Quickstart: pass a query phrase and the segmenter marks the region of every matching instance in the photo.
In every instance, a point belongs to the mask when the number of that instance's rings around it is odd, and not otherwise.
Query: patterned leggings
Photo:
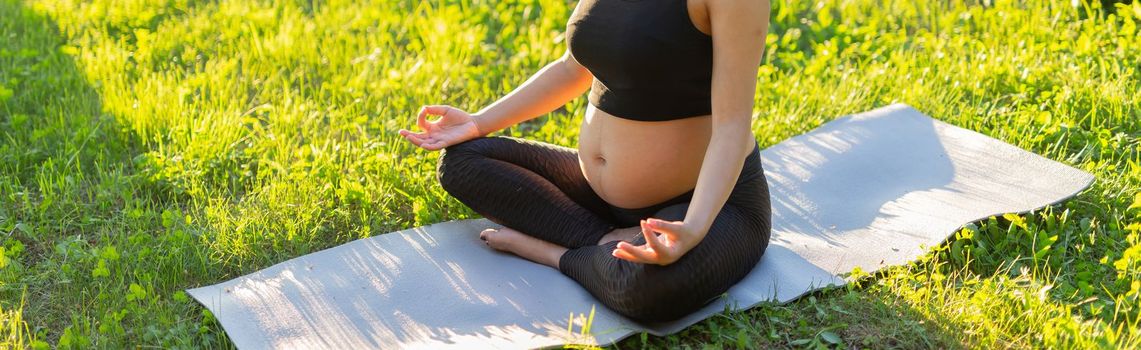
[[[768,245],[770,234],[770,202],[767,183],[761,164],[758,146],[750,153],[729,198],[716,217],[707,235],[700,243],[674,263],[665,266],[629,262],[612,256],[618,241],[598,245],[599,239],[616,228],[638,226],[641,219],[652,217],[669,221],[684,220],[694,190],[650,207],[629,209],[611,206],[594,192],[582,174],[575,149],[513,137],[496,136],[477,138],[445,148],[439,158],[437,177],[444,189],[463,203],[493,222],[570,249],[560,257],[559,270],[579,283],[608,307],[634,320],[648,322],[673,320],[693,312],[719,296],[744,277],[757,263]],[[636,245],[645,244],[645,238],[640,233],[630,242]]]

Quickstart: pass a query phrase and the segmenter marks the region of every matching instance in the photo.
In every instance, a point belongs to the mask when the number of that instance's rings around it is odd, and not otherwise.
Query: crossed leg
[[[738,281],[754,266],[767,246],[770,226],[768,192],[757,149],[750,157],[743,172],[749,172],[748,180],[740,180],[703,241],[675,263],[666,266],[639,264],[615,258],[610,254],[619,239],[628,239],[637,246],[645,243],[638,226],[619,229],[608,204],[595,194],[582,175],[575,150],[539,142],[507,137],[477,138],[445,149],[438,165],[438,177],[445,190],[480,214],[506,228],[498,230],[486,230],[480,234],[493,248],[512,252],[525,258],[557,269],[578,282],[607,306],[633,319],[645,321],[673,320],[697,309]],[[652,215],[663,220],[683,220],[689,203],[668,205]]]
[[[481,232],[481,237],[493,248],[511,252],[528,259],[557,269],[559,258],[569,248],[576,248],[631,237],[638,232],[634,229],[616,227],[608,206],[593,190],[581,172],[576,149],[569,148],[530,140],[501,136],[479,138],[445,148],[438,163],[437,176],[443,188],[463,203],[490,220],[506,227],[498,230],[490,229]]]
[[[512,253],[528,260],[558,269],[561,258],[568,250],[567,248],[533,237],[513,229],[505,227],[500,229],[486,229],[480,233],[480,238],[486,241],[491,248]],[[599,240],[599,245],[624,240],[628,242],[633,242],[632,237],[640,233],[638,227],[616,228]]]

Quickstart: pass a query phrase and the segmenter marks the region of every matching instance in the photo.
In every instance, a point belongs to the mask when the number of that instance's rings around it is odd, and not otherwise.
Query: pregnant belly
[[[597,109],[589,105],[580,130],[579,143],[579,162],[585,176],[596,193],[611,205],[622,208],[640,208],[657,204],[687,192],[695,187],[711,132],[711,117],[705,116],[666,121],[645,122],[619,118]]]

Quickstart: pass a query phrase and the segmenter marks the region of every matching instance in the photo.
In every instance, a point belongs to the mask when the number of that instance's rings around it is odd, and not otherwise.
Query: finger
[[[612,250],[612,256],[620,259],[625,260],[636,263],[648,263],[638,258],[633,256],[626,252],[618,249]]]
[[[420,146],[428,150],[438,150],[443,148],[446,147],[446,142],[445,142],[441,140],[436,140],[438,141],[429,141],[425,143]]]
[[[426,116],[428,112],[428,106],[423,106],[417,116],[416,122],[418,127],[423,131],[427,131],[427,123]]]
[[[414,144],[421,147],[426,143],[430,143],[432,140],[432,138],[425,136],[419,135],[412,133],[407,133],[402,135]]]
[[[421,112],[421,115],[426,123],[431,123],[428,122],[426,117],[429,115],[441,116],[442,117],[446,116],[454,109],[450,106],[444,105],[427,105],[429,106],[424,106]]]
[[[422,131],[427,131],[430,125],[429,121],[427,119],[427,115],[440,115],[443,107],[444,106],[430,105],[423,107],[418,115],[417,120],[417,124]]]
[[[428,136],[427,133],[419,133],[404,129],[399,130],[400,135],[406,137],[415,138],[416,140],[423,141],[427,140]]]
[[[431,137],[426,135],[408,134],[407,138],[413,139],[417,145],[422,145],[426,143],[430,143],[436,141]]]
[[[662,244],[657,236],[649,226],[646,220],[641,220],[641,226],[642,232],[647,242],[648,247],[656,252],[660,252],[664,250]]]
[[[427,105],[423,107],[422,114],[443,116],[447,114],[452,107],[445,105]]]
[[[625,256],[629,261],[640,263],[649,264],[656,264],[656,261],[654,257],[648,255],[645,250],[637,249],[616,249],[621,256]]]
[[[628,251],[619,249],[615,249],[612,253],[612,256],[635,263],[646,264],[652,264],[653,262],[638,256],[633,255]]]
[[[619,242],[616,249],[628,253],[644,262],[651,263],[656,263],[658,260],[656,254],[644,245],[640,246],[635,246],[626,242]]]
[[[650,218],[645,220],[648,226],[655,231],[665,234],[671,239],[677,240],[679,232],[683,231],[684,222],[680,221],[666,221],[654,218]]]
[[[403,131],[399,134],[402,136],[410,142],[417,146],[423,147],[424,140],[416,136],[409,132]]]

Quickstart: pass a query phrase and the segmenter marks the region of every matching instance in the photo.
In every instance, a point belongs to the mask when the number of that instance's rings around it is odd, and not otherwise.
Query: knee
[[[484,151],[488,146],[488,137],[481,137],[446,147],[442,149],[437,162],[436,171],[437,180],[446,191],[451,192],[456,189],[462,184],[464,178],[464,174],[472,161],[486,157]]]
[[[632,319],[649,323],[656,321],[667,321],[676,319],[689,314],[691,308],[678,303],[684,298],[678,298],[678,291],[669,291],[673,289],[659,284],[651,284],[637,281],[618,288],[613,292],[615,296],[614,303],[612,307],[623,315]]]
[[[629,318],[641,322],[659,322],[670,321],[681,317],[692,311],[688,305],[679,305],[685,300],[680,300],[676,286],[657,278],[650,278],[644,275],[634,277],[613,285],[607,292],[611,297],[612,308]]]
[[[633,320],[641,322],[657,322],[675,320],[697,309],[690,299],[698,290],[693,290],[696,280],[685,278],[666,267],[634,263],[616,258],[609,254],[618,243],[612,242],[604,245],[592,246],[573,249],[564,254],[559,265],[560,271],[576,280],[607,307]]]

